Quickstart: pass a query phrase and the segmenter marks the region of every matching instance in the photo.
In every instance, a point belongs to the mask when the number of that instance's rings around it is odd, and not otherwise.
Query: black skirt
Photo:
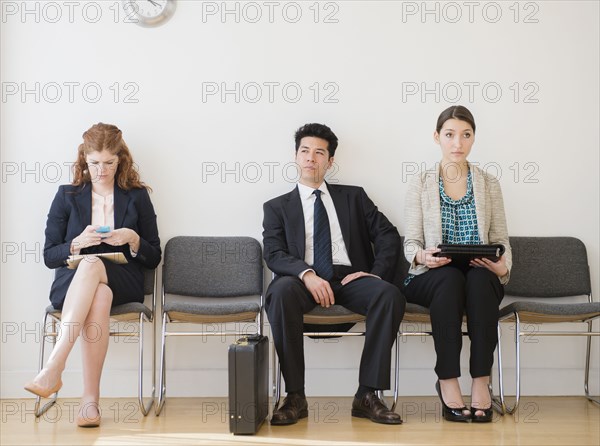
[[[105,265],[108,281],[108,285],[113,293],[112,307],[132,302],[143,302],[144,298],[144,274],[140,266],[136,263],[131,261],[126,264],[117,264],[106,259],[100,258]],[[76,271],[75,269],[69,269],[65,266],[56,271],[55,278],[50,291],[50,301],[55,309],[62,309],[67,292]]]

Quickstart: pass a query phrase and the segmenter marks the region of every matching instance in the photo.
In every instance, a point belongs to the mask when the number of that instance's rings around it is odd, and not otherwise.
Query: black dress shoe
[[[292,393],[287,395],[282,406],[273,412],[271,420],[271,425],[288,425],[295,424],[299,419],[308,417],[308,407],[306,398],[296,393]]]
[[[355,417],[367,418],[374,422],[384,424],[403,424],[400,415],[390,410],[374,392],[368,392],[361,398],[354,397],[351,414]]]
[[[465,422],[471,419],[471,414],[467,415],[463,412],[468,410],[466,406],[459,408],[452,408],[446,405],[443,399],[440,387],[439,380],[435,383],[435,387],[442,405],[442,415],[445,419],[449,421],[460,422]]]
[[[493,410],[491,404],[490,407],[486,409],[480,409],[473,407],[470,408],[471,414],[471,420],[474,422],[480,422],[484,423],[487,422],[491,422],[493,417]],[[483,412],[483,415],[476,415],[476,411]]]

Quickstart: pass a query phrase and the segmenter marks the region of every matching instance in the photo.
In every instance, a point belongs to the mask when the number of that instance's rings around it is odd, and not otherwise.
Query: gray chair
[[[159,394],[155,412],[159,415],[165,403],[166,389],[166,341],[168,337],[179,336],[229,336],[247,334],[229,330],[208,331],[170,331],[169,326],[176,324],[218,324],[244,322],[252,322],[256,323],[258,333],[262,334],[263,318],[263,271],[261,246],[255,239],[248,237],[212,237],[178,236],[169,240],[165,246],[162,282],[162,323]]]
[[[155,322],[154,317],[156,305],[156,275],[155,270],[145,270],[144,292],[146,301],[150,300],[150,308],[143,303],[129,303],[112,307],[110,316],[111,320],[118,323],[127,323],[127,328],[132,324],[138,324],[138,331],[129,330],[121,331],[118,324],[113,328],[111,325],[110,336],[123,337],[135,337],[138,341],[138,403],[141,411],[145,417],[154,403],[155,389]],[[50,305],[45,310],[43,321],[39,361],[39,371],[43,368],[45,361],[45,349],[47,340],[54,344],[59,333],[57,327],[61,320],[61,312]],[[151,324],[152,342],[152,390],[148,402],[144,402],[143,389],[144,341],[144,324]],[[39,417],[55,404],[58,396],[58,392],[52,396],[48,402],[41,407],[41,397],[36,397],[35,410],[35,416]]]
[[[504,410],[512,414],[518,407],[520,396],[520,341],[522,336],[587,336],[584,384],[585,397],[599,404],[599,400],[590,396],[588,386],[590,365],[591,337],[600,335],[599,331],[593,331],[593,320],[600,316],[600,302],[593,302],[589,267],[585,245],[580,240],[570,237],[511,237],[510,241],[513,252],[513,264],[510,281],[505,290],[506,295],[525,298],[503,307],[500,313],[500,322],[514,322],[516,351],[516,400],[513,407],[508,407],[505,401],[501,362],[501,354],[499,354],[500,370],[500,401]],[[521,324],[568,323],[587,323],[587,331],[522,331]],[[582,296],[587,296],[587,302],[577,302]],[[557,303],[558,298],[563,298]]]
[[[433,336],[431,329],[424,329],[423,326],[431,327],[431,321],[429,308],[413,303],[407,302],[405,312],[399,332],[399,337],[412,337]],[[407,275],[410,265],[402,252],[398,271],[395,282],[400,287],[402,282]],[[504,411],[499,402],[493,395],[493,387],[492,378],[490,375],[490,382],[488,386],[490,394],[492,397],[492,406],[497,413],[503,415]],[[468,331],[462,331],[462,336],[468,336]],[[500,342],[498,345],[498,355],[500,355]],[[463,323],[466,323],[466,316],[463,316]],[[498,325],[498,337],[500,337],[499,323]],[[500,372],[500,361],[498,361],[499,374]],[[404,244],[404,237],[402,236],[402,244]]]
[[[353,324],[366,321],[366,317],[351,311],[340,305],[336,304],[328,308],[317,306],[312,310],[304,315],[303,322],[307,324],[326,327],[327,326],[346,324]],[[273,412],[278,408],[281,396],[281,371],[275,347],[273,349],[273,389],[274,401]],[[348,337],[365,336],[366,332],[364,330],[356,331],[329,331],[306,331],[302,335],[313,338]],[[396,407],[398,398],[399,370],[399,346],[398,339],[396,339],[395,346],[395,362],[394,395],[391,410],[394,411]],[[379,396],[381,399],[384,395],[380,392]]]

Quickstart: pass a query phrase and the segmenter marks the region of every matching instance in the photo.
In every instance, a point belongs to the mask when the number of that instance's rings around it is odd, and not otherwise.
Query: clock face
[[[175,0],[123,0],[123,6],[129,18],[134,22],[142,26],[157,26],[162,24],[165,22],[172,16],[175,9]]]

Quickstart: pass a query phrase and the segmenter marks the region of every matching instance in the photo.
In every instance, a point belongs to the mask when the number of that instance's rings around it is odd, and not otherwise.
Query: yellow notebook
[[[70,269],[76,269],[80,262],[83,260],[92,262],[93,261],[97,261],[97,257],[105,258],[115,263],[122,264],[128,263],[127,259],[122,252],[113,252],[111,253],[85,254],[68,256],[70,257],[67,260],[67,267]]]

